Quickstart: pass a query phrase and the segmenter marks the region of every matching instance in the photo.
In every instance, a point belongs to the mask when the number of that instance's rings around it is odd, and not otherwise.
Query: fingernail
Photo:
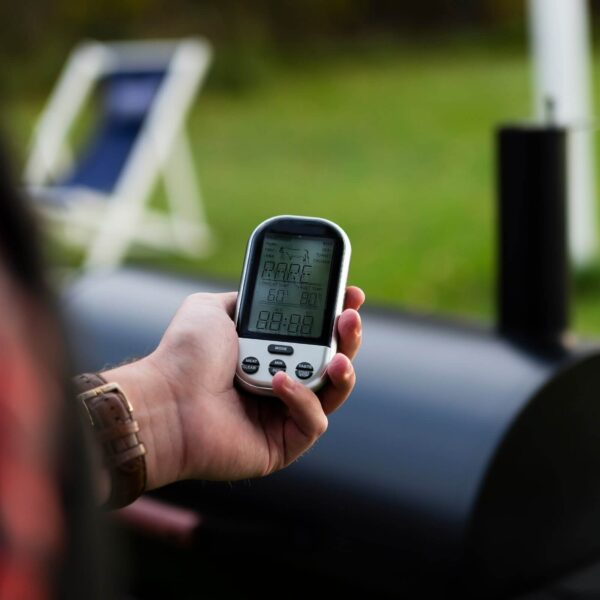
[[[343,376],[344,380],[349,380],[352,376],[353,372],[353,368],[351,363],[352,362],[348,361],[345,366]]]
[[[358,316],[358,319],[356,324],[354,328],[354,333],[356,336],[360,336],[362,332],[362,322],[360,316]]]

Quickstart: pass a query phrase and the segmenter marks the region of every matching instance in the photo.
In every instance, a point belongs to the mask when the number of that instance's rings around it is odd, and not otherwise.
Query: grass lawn
[[[499,123],[530,116],[529,68],[525,50],[479,41],[458,42],[453,40],[425,46],[397,46],[346,53],[311,55],[288,66],[273,67],[256,85],[235,93],[211,84],[198,102],[190,121],[191,138],[204,192],[208,217],[218,237],[218,249],[214,256],[194,264],[170,257],[145,261],[193,273],[238,279],[246,239],[254,226],[266,217],[283,213],[317,215],[333,219],[346,229],[354,246],[350,281],[364,287],[371,301],[442,313],[491,318],[493,311],[494,251],[493,128]],[[578,331],[600,333],[600,275],[592,271],[578,279],[575,324]],[[9,103],[6,124],[17,151],[22,151],[40,102],[39,98]]]

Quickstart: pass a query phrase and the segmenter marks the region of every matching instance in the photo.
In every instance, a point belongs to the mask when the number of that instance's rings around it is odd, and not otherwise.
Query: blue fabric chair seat
[[[56,184],[61,187],[84,187],[109,195],[113,192],[142,128],[165,75],[164,71],[116,72],[104,78],[101,83],[101,94],[102,112],[97,129],[82,157],[70,174]]]

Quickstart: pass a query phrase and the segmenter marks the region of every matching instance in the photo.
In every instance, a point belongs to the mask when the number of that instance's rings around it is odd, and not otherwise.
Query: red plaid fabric
[[[48,361],[41,361],[42,351],[51,341],[49,335],[49,320],[44,318],[32,300],[25,298],[0,272],[0,599],[40,600],[54,596],[56,575],[64,541],[64,523],[57,472],[57,434],[56,426],[59,422],[60,391]]]

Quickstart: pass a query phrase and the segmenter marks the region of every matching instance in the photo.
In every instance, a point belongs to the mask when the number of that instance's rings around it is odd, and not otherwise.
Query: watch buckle
[[[86,402],[91,399],[111,392],[117,392],[125,401],[129,414],[133,414],[133,409],[129,400],[118,383],[114,382],[110,382],[81,393],[77,395],[77,398],[84,406],[93,426],[94,422],[91,414]]]

